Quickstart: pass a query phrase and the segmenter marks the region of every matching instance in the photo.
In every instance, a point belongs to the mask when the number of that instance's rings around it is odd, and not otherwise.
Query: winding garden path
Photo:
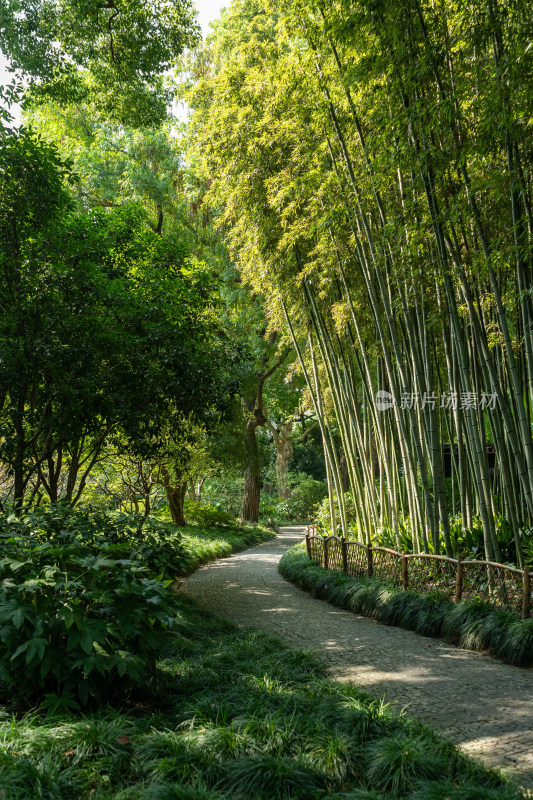
[[[482,654],[468,651],[400,629],[389,627],[336,608],[299,590],[279,575],[277,565],[284,552],[303,537],[303,527],[283,528],[277,539],[202,567],[186,580],[183,590],[205,608],[241,626],[256,626],[297,647],[314,651],[326,664],[330,674],[334,679],[352,681],[374,695],[384,696],[399,708],[408,707],[408,714],[417,717],[445,735],[467,752],[494,766],[502,767],[525,787],[533,789],[533,669],[514,668]]]

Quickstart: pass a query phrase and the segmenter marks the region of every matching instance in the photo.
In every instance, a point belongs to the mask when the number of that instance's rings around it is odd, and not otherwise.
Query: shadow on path
[[[278,562],[285,551],[304,536],[304,527],[283,528],[276,539],[201,568],[184,582],[183,590],[205,608],[241,626],[257,626],[294,646],[314,651],[325,663],[332,678],[352,681],[374,695],[382,696],[430,725],[456,743],[465,751],[507,771],[524,786],[533,788],[533,670],[506,665],[482,654],[467,651],[402,629],[389,627],[332,606],[305,593],[283,579],[277,571]]]

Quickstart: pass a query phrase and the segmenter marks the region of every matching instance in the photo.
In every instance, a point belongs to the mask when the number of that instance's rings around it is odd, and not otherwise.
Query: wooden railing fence
[[[374,547],[352,540],[345,540],[335,536],[324,537],[317,534],[316,524],[306,527],[306,543],[308,556],[314,562],[327,569],[344,572],[355,577],[367,576],[392,580],[404,590],[409,588],[424,592],[435,588],[457,602],[462,599],[479,598],[501,608],[511,609],[525,618],[530,617],[532,576],[530,569],[522,570],[514,567],[486,561],[455,559],[438,555],[401,553],[387,547]]]

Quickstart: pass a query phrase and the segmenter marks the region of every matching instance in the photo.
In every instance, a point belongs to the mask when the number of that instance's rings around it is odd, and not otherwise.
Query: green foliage
[[[275,639],[257,631],[238,630],[180,598],[181,635],[169,641],[159,665],[159,688],[132,698],[132,711],[104,709],[83,716],[67,711],[53,719],[36,712],[24,716],[0,715],[0,756],[2,760],[2,787],[7,797],[80,800],[89,796],[117,800],[245,800],[290,798],[296,800],[393,800],[398,794],[411,800],[441,800],[448,796],[456,800],[519,800],[523,794],[497,774],[466,758],[418,722],[406,718],[352,686],[327,680],[323,667],[307,653],[295,652]]]
[[[402,627],[426,636],[441,637],[467,649],[489,652],[509,663],[522,666],[533,664],[533,619],[520,620],[512,611],[502,611],[478,600],[466,600],[456,604],[437,591],[426,594],[421,594],[410,590],[405,592],[391,582],[368,578],[353,578],[341,572],[326,570],[310,561],[305,550],[305,542],[292,547],[282,558],[279,567],[281,574],[296,585],[318,597],[355,613],[370,617],[386,624]]]
[[[236,526],[232,528],[228,526],[210,529],[202,528],[198,526],[180,528],[185,556],[182,571],[187,572],[192,571],[202,564],[217,558],[223,557],[273,538],[275,534],[270,530],[258,526],[252,527]]]
[[[298,483],[291,493],[289,503],[290,512],[293,519],[307,521],[312,519],[318,507],[324,500],[327,496],[328,491],[327,484],[321,481],[317,481],[306,477]]]
[[[331,535],[331,527],[330,506],[329,497],[325,495],[316,512],[315,518],[319,531],[324,534]],[[355,501],[351,492],[344,492],[344,501],[346,509],[346,520],[351,529],[355,531],[355,525],[357,518],[357,513]],[[335,509],[336,507],[336,499],[335,501]]]
[[[120,121],[140,125],[153,125],[161,122],[167,115],[167,106],[171,95],[162,80],[162,73],[173,65],[185,47],[197,41],[199,32],[194,20],[194,10],[189,0],[177,0],[170,5],[158,0],[113,0],[96,6],[86,0],[75,2],[71,0],[22,0],[16,3],[3,0],[0,4],[0,48],[13,66],[32,78],[32,97],[52,97],[62,102],[89,101],[95,110]]]
[[[132,203],[113,209],[96,208],[87,213],[74,211],[65,186],[71,174],[69,164],[59,158],[56,148],[26,132],[0,140],[0,258],[4,278],[0,287],[0,302],[4,310],[0,325],[0,458],[14,477],[16,501],[21,504],[29,482],[38,478],[53,502],[59,499],[59,473],[62,465],[69,474],[64,479],[66,499],[76,499],[83,489],[87,475],[81,464],[90,470],[110,434],[120,432],[133,449],[157,449],[164,427],[187,415],[209,418],[230,405],[235,388],[233,348],[219,336],[214,310],[217,304],[217,280],[206,265],[186,257],[186,250],[178,236],[161,237],[147,225],[144,211]]]
[[[136,684],[153,676],[157,652],[179,624],[175,600],[151,569],[162,567],[165,557],[155,553],[155,535],[152,531],[144,541],[127,518],[111,518],[101,513],[73,512],[58,508],[38,514],[31,514],[21,520],[10,518],[2,520],[0,530],[0,567],[3,579],[0,590],[0,635],[3,645],[0,663],[0,678],[3,696],[16,694],[29,700],[45,699],[45,706],[53,710],[80,702],[84,705],[120,694]]]
[[[81,508],[73,510],[63,505],[27,514],[23,518],[9,517],[0,519],[0,636],[4,647],[0,663],[0,690],[35,701],[42,700],[43,707],[54,712],[116,697],[154,676],[155,655],[180,624],[174,595],[166,588],[171,579],[188,572],[205,562],[270,538],[273,534],[263,529],[225,528],[223,532],[195,527],[178,530],[175,525],[152,518]]]
[[[278,496],[269,494],[263,491],[261,494],[259,512],[261,520],[270,520],[279,525],[286,524],[294,521],[289,500],[280,500]]]
[[[197,524],[204,527],[235,526],[237,521],[232,514],[219,509],[208,503],[203,503],[186,499],[184,502],[184,515],[187,522]]]
[[[135,554],[146,566],[151,574],[160,578],[171,579],[182,570],[187,557],[181,533],[173,523],[165,523],[153,517],[147,517],[142,523],[142,529],[141,534],[127,540],[134,549]]]
[[[279,525],[285,525],[297,522],[308,522],[314,519],[319,504],[327,492],[327,485],[321,481],[317,481],[304,473],[298,473],[288,472],[288,483],[290,490],[290,495],[288,499],[282,499],[276,493],[271,480],[271,472],[269,468],[264,479],[263,486],[267,486],[269,490],[262,489],[260,501],[260,519],[265,521],[269,519]]]
[[[289,473],[289,482],[292,489],[291,495],[288,500],[281,499],[274,491],[270,470],[267,474],[269,481],[269,490],[263,488],[260,498],[259,515],[260,521],[266,523],[269,519],[278,525],[289,524],[298,521],[308,522],[314,518],[317,504],[327,492],[327,486],[320,481],[316,481],[302,473],[297,474]],[[242,497],[242,476],[233,476],[229,469],[220,476],[209,478],[203,488],[203,494],[208,500],[210,505],[218,509],[228,511],[235,516],[239,514]],[[268,482],[265,477],[264,486]]]
[[[451,552],[453,556],[474,559],[484,559],[483,525],[480,518],[473,514],[470,528],[465,527],[462,515],[459,513],[449,518]],[[372,544],[410,553],[414,552],[414,540],[411,519],[407,514],[399,514],[397,518],[397,532],[388,526],[378,527],[373,531]],[[515,540],[507,522],[501,515],[497,515],[494,520],[501,549],[501,563],[516,565],[517,559]],[[322,535],[331,535],[331,523],[329,497],[326,496],[318,508],[314,518]],[[357,514],[352,492],[345,492],[344,497],[347,521],[351,531],[350,536],[360,541],[357,525]],[[522,534],[522,544],[526,561],[531,561],[530,552],[532,547],[530,530],[524,530]],[[445,550],[445,542],[441,525],[438,533],[439,549],[441,555]],[[434,553],[434,543],[429,539],[427,552]]]
[[[241,471],[234,470],[229,464],[227,469],[222,470],[218,470],[217,474],[210,477],[205,482],[202,493],[211,506],[231,514],[236,517],[239,515],[242,500],[243,482]]]
[[[326,481],[326,473],[321,435],[319,426],[310,431],[303,442],[296,440],[290,462],[290,467],[293,472],[305,474],[318,481]]]

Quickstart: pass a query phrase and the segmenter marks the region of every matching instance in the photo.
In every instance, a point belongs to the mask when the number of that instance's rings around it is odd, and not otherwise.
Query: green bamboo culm
[[[487,559],[524,565],[533,551],[533,335],[533,216],[531,194],[533,129],[530,123],[532,51],[527,45],[533,14],[528,3],[488,0],[436,4],[427,0],[356,1],[242,0],[226,11],[224,25],[208,46],[211,68],[189,93],[197,152],[212,180],[211,199],[219,205],[233,255],[244,279],[263,295],[270,320],[296,347],[307,393],[320,421],[329,490],[329,531],[405,549],[458,556],[479,548]],[[346,464],[350,502],[342,482],[341,454]]]

